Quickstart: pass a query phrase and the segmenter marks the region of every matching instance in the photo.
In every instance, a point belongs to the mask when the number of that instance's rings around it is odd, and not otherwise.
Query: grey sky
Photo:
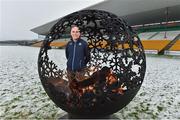
[[[68,14],[81,9],[85,8],[89,6],[97,3],[104,0],[0,0],[0,40],[15,40],[32,39],[36,39],[38,35],[29,30],[33,28],[51,21]]]

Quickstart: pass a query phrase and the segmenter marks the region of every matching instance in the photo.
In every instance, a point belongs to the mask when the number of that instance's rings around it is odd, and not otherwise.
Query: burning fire
[[[114,74],[112,70],[110,70],[110,72],[106,78],[106,80],[107,84],[111,85],[116,82],[118,81],[118,79],[116,75]],[[112,92],[117,92],[115,93],[122,94],[123,95],[125,90],[127,90],[127,88],[124,84],[123,82],[120,87],[116,89],[113,89]]]
[[[71,91],[76,91],[75,93],[77,94],[78,92],[80,97],[81,96],[85,93],[89,92],[92,93],[96,93],[95,85],[98,85],[96,84],[98,80],[99,79],[95,80],[93,84],[86,86],[82,87],[78,87],[78,84],[75,88],[71,88],[74,89]],[[97,67],[91,67],[87,70],[83,71],[84,72],[83,74],[79,72],[76,73],[75,78],[76,80],[77,78],[79,82],[81,82],[88,78],[90,78],[93,73],[98,72],[98,71]],[[115,75],[111,69],[109,69],[109,73],[108,74],[105,78],[105,87],[116,83],[118,82],[118,79],[116,75]],[[127,88],[124,84],[123,82],[118,88],[115,88],[111,90],[112,92],[117,93],[123,95],[125,90],[127,90]],[[86,74],[89,73],[89,75]]]

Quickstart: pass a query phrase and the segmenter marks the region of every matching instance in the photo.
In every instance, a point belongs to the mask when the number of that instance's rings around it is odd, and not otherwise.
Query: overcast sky
[[[15,40],[32,39],[36,39],[38,36],[34,33],[29,30],[33,28],[41,25],[61,17],[76,11],[87,7],[97,3],[104,0],[0,0],[0,40]]]

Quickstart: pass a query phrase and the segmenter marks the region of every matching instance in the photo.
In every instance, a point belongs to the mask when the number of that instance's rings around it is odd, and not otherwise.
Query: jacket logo
[[[80,47],[82,44],[83,43],[79,43]]]

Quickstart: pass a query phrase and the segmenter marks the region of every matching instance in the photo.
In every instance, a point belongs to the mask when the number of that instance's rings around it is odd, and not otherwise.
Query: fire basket
[[[97,10],[83,10],[81,11],[75,12],[62,18],[52,27],[50,31],[46,36],[43,43],[39,53],[38,62],[38,70],[41,81],[44,88],[48,95],[56,105],[62,109],[70,114],[84,116],[103,116],[112,114],[116,112],[126,106],[135,96],[140,88],[144,78],[146,67],[146,61],[143,47],[138,36],[126,22],[122,19],[111,13],[105,11]],[[52,48],[52,43],[57,40],[61,40],[64,36],[68,36],[68,32],[69,34],[71,25],[76,25],[80,28],[81,32],[81,37],[87,41],[90,52],[91,57],[89,63],[88,61],[87,67],[82,70],[84,71],[73,73],[75,77],[69,77],[70,73],[65,70],[67,69],[59,69],[55,62],[51,59],[49,55]],[[71,79],[77,82],[70,84]]]

